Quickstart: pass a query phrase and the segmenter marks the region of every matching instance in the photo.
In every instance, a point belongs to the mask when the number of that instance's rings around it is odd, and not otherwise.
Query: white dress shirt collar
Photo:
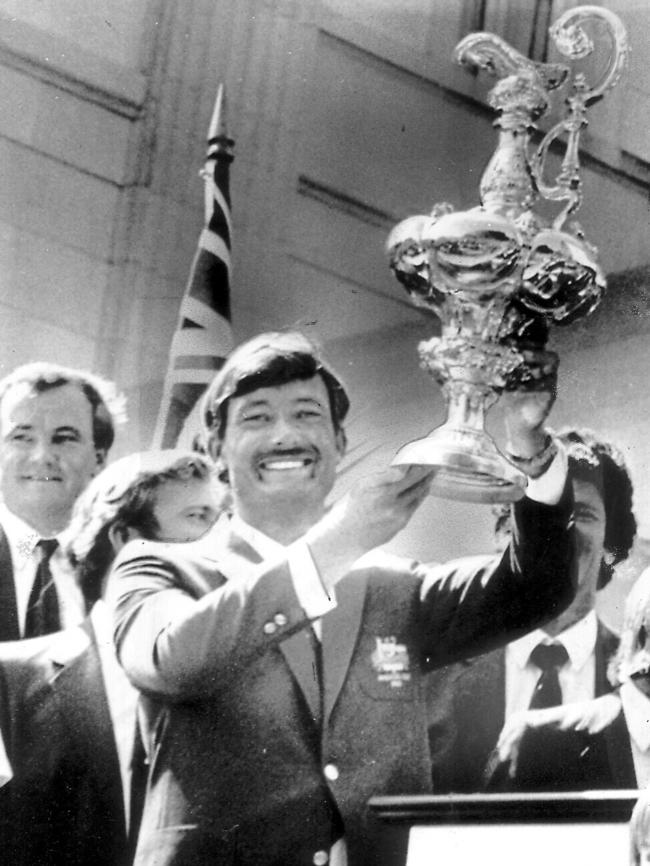
[[[300,539],[287,546],[283,545],[247,523],[237,515],[233,515],[230,522],[230,529],[249,545],[266,561],[286,559],[291,575],[293,586],[300,604],[311,623],[317,637],[321,639],[321,624],[319,620],[323,615],[336,607],[336,594],[334,588],[326,591],[321,581],[307,544]]]
[[[9,510],[4,503],[0,503],[0,522],[5,530],[11,557],[20,635],[24,635],[26,613],[40,557],[36,547],[42,536],[24,521]],[[56,536],[59,546],[52,555],[49,562],[56,589],[59,602],[62,627],[67,628],[78,624],[84,619],[86,612],[84,599],[73,569],[64,549],[68,535],[65,529]]]
[[[537,629],[510,643],[507,648],[507,653],[520,669],[526,668],[532,651],[539,643],[559,643],[563,644],[568,654],[571,667],[577,670],[581,669],[593,653],[596,645],[598,627],[596,613],[592,610],[583,618],[553,638],[542,629]]]
[[[249,524],[235,513],[230,520],[230,529],[253,548],[264,559],[269,559],[277,556],[287,549],[284,545]]]
[[[16,567],[20,567],[25,561],[31,557],[41,536],[36,530],[8,509],[4,503],[0,503],[0,521],[5,530],[12,557],[12,561]]]

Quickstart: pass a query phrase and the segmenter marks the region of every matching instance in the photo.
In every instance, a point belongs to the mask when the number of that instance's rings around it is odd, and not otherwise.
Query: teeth
[[[276,461],[265,461],[261,464],[265,469],[276,470],[289,470],[303,468],[306,464],[307,460],[278,460]]]

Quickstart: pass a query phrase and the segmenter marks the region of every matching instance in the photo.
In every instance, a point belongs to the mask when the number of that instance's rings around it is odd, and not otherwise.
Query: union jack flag
[[[208,134],[206,162],[201,172],[204,182],[205,204],[205,219],[185,292],[180,307],[177,327],[171,344],[169,362],[153,443],[155,448],[170,448],[176,445],[186,420],[233,346],[230,303],[231,242],[232,232],[230,205],[229,172],[233,156],[234,141],[227,135],[225,95],[222,84],[218,92]]]

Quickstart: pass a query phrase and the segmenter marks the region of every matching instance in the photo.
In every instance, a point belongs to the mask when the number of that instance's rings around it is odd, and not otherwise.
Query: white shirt
[[[530,661],[531,651],[540,643],[563,643],[569,657],[568,662],[559,670],[558,675],[564,703],[589,700],[595,697],[597,619],[595,611],[591,612],[553,639],[543,629],[538,629],[507,645],[505,658],[506,670],[506,719],[514,712],[527,710],[541,672],[539,668]]]
[[[10,511],[4,504],[0,502],[0,521],[8,541],[12,562],[13,577],[17,604],[18,621],[20,636],[24,636],[26,615],[28,604],[40,558],[40,551],[37,546],[41,536],[30,526]],[[57,592],[62,629],[78,625],[86,616],[83,595],[76,581],[74,572],[60,544],[50,558],[50,568]],[[56,540],[63,541],[63,533]]]
[[[627,727],[630,737],[637,787],[641,789],[650,786],[650,701],[631,681],[627,681],[620,687],[620,696]]]
[[[568,469],[568,458],[566,450],[563,444],[556,440],[558,451],[548,469],[538,478],[528,478],[526,490],[526,497],[540,503],[552,505],[559,502],[563,492],[567,477]]]
[[[137,708],[138,693],[129,681],[117,659],[114,646],[112,620],[110,611],[104,600],[98,600],[94,605],[90,614],[99,652],[100,662],[118,756],[122,785],[127,833],[129,828],[131,781],[131,767]]]

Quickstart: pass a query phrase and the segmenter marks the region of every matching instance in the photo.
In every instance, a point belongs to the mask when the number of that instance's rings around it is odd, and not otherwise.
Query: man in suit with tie
[[[438,793],[492,791],[555,791],[635,787],[629,739],[618,697],[612,695],[617,682],[612,666],[619,639],[596,614],[597,592],[610,582],[614,566],[629,556],[637,526],[632,510],[632,483],[621,452],[589,430],[568,429],[558,434],[569,455],[569,473],[573,488],[578,561],[578,591],[572,604],[554,620],[503,648],[431,675],[431,737],[434,790]],[[505,529],[499,520],[497,534]]]
[[[115,424],[122,414],[122,404],[112,385],[88,373],[48,363],[33,363],[19,367],[0,381],[0,580],[0,641],[39,636],[79,623],[85,615],[84,601],[60,544],[60,535],[69,522],[75,500],[90,480],[103,466],[113,441]]]
[[[433,570],[375,550],[404,526],[428,493],[429,470],[392,468],[364,479],[330,508],[326,504],[345,445],[343,426],[349,400],[337,377],[304,335],[290,332],[264,334],[235,349],[204,397],[206,441],[232,496],[233,514],[193,547],[166,549],[156,544],[122,549],[110,580],[109,595],[115,608],[118,657],[132,682],[141,690],[151,758],[149,784],[136,860],[138,866],[350,864],[357,866],[378,862],[365,805],[372,794],[430,792],[430,770],[421,677],[428,667],[492,647],[556,614],[572,598],[572,539],[564,457],[542,426],[553,399],[546,390],[513,398],[509,409],[510,448],[541,476],[515,510],[516,538],[513,550],[483,568],[463,560]]]
[[[155,538],[169,543],[195,540],[216,520],[218,505],[212,467],[203,456],[183,451],[165,451],[131,455],[115,462],[92,480],[77,502],[68,532],[71,554],[85,598],[93,605],[89,617],[80,625],[49,636],[0,644],[0,742],[10,762],[9,781],[0,790],[0,849],[3,861],[16,866],[127,866],[132,862],[145,787],[144,753],[136,724],[137,695],[115,659],[110,617],[103,600],[107,572],[115,554],[129,537]]]

